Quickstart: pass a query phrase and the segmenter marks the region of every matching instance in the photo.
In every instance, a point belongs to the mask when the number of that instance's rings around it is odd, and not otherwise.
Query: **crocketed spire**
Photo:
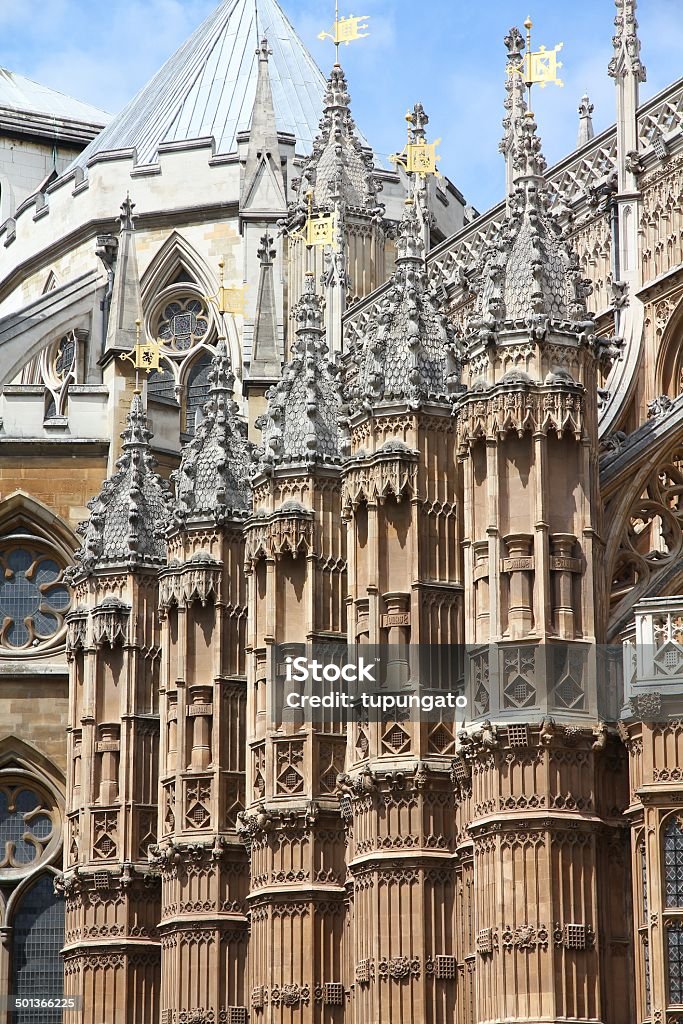
[[[252,445],[246,438],[245,428],[238,416],[238,406],[233,399],[235,378],[225,340],[219,338],[210,373],[209,400],[204,407],[205,417],[199,425],[193,439],[183,447],[179,468],[172,474],[176,495],[174,514],[176,522],[181,524],[195,518],[221,521],[229,516],[243,517],[248,514],[250,506],[249,477],[252,465]]]
[[[76,565],[69,570],[70,583],[91,574],[94,570],[123,565],[130,569],[139,566],[161,566],[165,564],[167,551],[162,526],[169,512],[171,497],[167,483],[154,471],[157,463],[150,451],[149,441],[153,435],[149,431],[141,394],[135,391],[125,429],[122,435],[122,453],[116,464],[117,472],[105,482],[99,495],[88,502],[91,517],[77,529],[84,537],[83,545],[75,555]]]
[[[637,0],[614,0],[617,11],[614,21],[615,27],[615,33],[613,37],[614,54],[608,66],[608,74],[614,78],[622,78],[631,74],[638,82],[644,83],[646,79],[646,70],[640,58],[641,45],[638,33],[638,23],[636,17]]]
[[[268,409],[255,423],[262,431],[262,443],[256,454],[260,457],[259,469],[264,472],[281,465],[318,463],[337,464],[341,461],[339,432],[340,398],[336,366],[327,359],[328,348],[324,340],[320,297],[315,292],[314,277],[310,273],[306,278],[305,291],[294,311],[298,326],[292,348],[292,358],[283,368],[281,379],[267,393]]]
[[[307,203],[307,193],[312,190],[314,206],[318,208],[331,207],[337,196],[349,207],[374,214],[378,208],[377,194],[378,184],[374,176],[373,157],[371,152],[362,146],[350,110],[350,98],[344,72],[340,65],[335,64],[328,80],[319,134],[313,145],[313,150],[303,169],[299,190],[299,205]]]
[[[550,213],[547,183],[544,175],[546,166],[533,114],[528,113],[510,125],[514,134],[515,172],[513,193],[510,198],[509,211],[498,236],[484,253],[476,275],[481,281],[477,311],[483,326],[492,327],[507,322],[526,322],[540,318],[562,321],[584,322],[587,316],[586,293],[577,259]]]
[[[416,407],[425,400],[446,400],[456,381],[456,360],[452,327],[442,312],[436,295],[429,287],[425,265],[419,220],[414,201],[408,199],[400,226],[397,244],[398,258],[388,294],[374,319],[368,326],[364,336],[352,351],[346,368],[347,392],[351,411],[370,408],[378,403],[405,401]]]

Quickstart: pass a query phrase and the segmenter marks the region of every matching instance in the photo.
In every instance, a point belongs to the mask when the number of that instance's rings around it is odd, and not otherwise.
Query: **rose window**
[[[65,614],[68,610],[71,602],[69,590],[63,582],[63,568],[51,557],[43,552],[21,545],[0,550],[0,648],[16,651],[38,647],[57,635],[63,628]]]
[[[58,813],[52,802],[39,794],[37,790],[21,782],[4,782],[0,783],[0,880],[22,873],[42,858],[49,844],[58,834]]]
[[[158,337],[169,347],[179,351],[184,351],[191,348],[205,337],[209,328],[209,318],[205,307],[201,301],[195,297],[183,299],[179,298],[168,303],[161,311],[158,321]]]

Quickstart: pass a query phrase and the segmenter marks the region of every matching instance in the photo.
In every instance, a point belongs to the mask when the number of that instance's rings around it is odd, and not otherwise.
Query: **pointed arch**
[[[683,367],[683,297],[680,293],[680,283],[678,299],[664,299],[655,306],[655,319],[664,324],[657,353],[655,368],[656,385],[653,397],[664,393],[674,399],[683,389],[681,374]]]
[[[0,501],[0,536],[7,536],[13,534],[22,534],[43,540],[56,548],[67,562],[71,562],[75,551],[80,547],[80,541],[72,529],[53,511],[40,501],[21,489],[17,489]]]
[[[52,760],[30,741],[24,740],[12,733],[0,733],[0,772],[7,770],[14,770],[30,773],[40,782],[53,792],[56,799],[63,801],[65,796],[66,781],[64,773]]]
[[[163,289],[174,283],[179,273],[186,273],[205,295],[214,294],[218,288],[218,280],[199,253],[183,235],[175,229],[164,242],[141,276],[141,293],[143,306],[148,307]]]

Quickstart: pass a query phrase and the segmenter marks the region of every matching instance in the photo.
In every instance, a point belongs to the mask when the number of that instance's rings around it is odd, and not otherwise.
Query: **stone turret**
[[[341,490],[338,382],[325,345],[320,299],[310,274],[295,309],[296,335],[279,383],[268,393],[268,407],[258,423],[263,433],[257,474],[253,477],[254,513],[246,525],[246,571],[249,579],[250,611],[247,653],[249,668],[247,808],[240,824],[251,859],[251,946],[252,1007],[257,1014],[266,1007],[272,1024],[313,1024],[344,1006],[348,984],[343,946],[345,905],[344,830],[334,785],[344,767],[345,725],[338,717],[325,721],[284,705],[280,674],[287,652],[305,653],[311,644],[344,643],[346,556],[343,534],[330,525],[339,522]]]
[[[417,651],[428,652],[431,644],[455,644],[462,611],[457,465],[452,401],[458,382],[453,335],[439,300],[427,283],[421,227],[415,204],[411,197],[399,228],[397,265],[385,299],[344,361],[348,457],[343,466],[343,508],[347,531],[349,644],[388,653],[384,696],[421,698],[421,671],[429,672],[431,687],[439,688],[439,666],[420,661]],[[455,707],[437,717],[387,708],[353,715],[349,725],[345,774],[339,785],[349,830],[348,863],[354,891],[349,942],[354,1019],[389,1024],[397,1020],[455,1020],[456,948],[452,924],[455,907],[455,876],[452,870],[455,801],[449,775],[457,728]],[[407,904],[423,908],[416,928],[401,911]],[[427,970],[438,961],[439,973]]]
[[[151,432],[148,428],[141,393],[135,391],[125,430],[122,434],[122,453],[116,465],[118,470],[103,486],[99,495],[87,503],[92,515],[78,530],[84,536],[83,547],[74,555],[79,567],[73,575],[74,581],[91,574],[96,570],[117,569],[133,570],[138,567],[149,569],[160,568],[166,562],[166,543],[160,528],[167,514],[170,500],[168,487],[155,471],[156,461],[150,451]]]
[[[67,615],[70,692],[68,735],[69,792],[64,883],[68,940],[65,947],[66,992],[83,998],[83,1021],[97,1024],[102,1008],[115,990],[121,1008],[119,1019],[126,1024],[140,1024],[159,1015],[159,882],[148,863],[148,850],[157,837],[157,782],[148,766],[157,764],[159,737],[158,699],[160,639],[157,615],[158,571],[167,562],[163,525],[171,507],[168,487],[155,472],[142,396],[134,393],[116,473],[106,481],[99,496],[90,501],[91,518],[81,529],[85,540],[67,577],[74,589],[74,609]],[[116,944],[116,955],[112,957],[112,939]]]
[[[280,380],[269,392],[267,410],[257,423],[262,429],[262,443],[259,452],[261,472],[289,465],[311,465],[317,462],[334,465],[341,463],[339,421],[340,401],[336,367],[329,360],[322,325],[322,311],[319,297],[315,294],[313,276],[308,274],[304,293],[294,313],[297,324],[295,340],[292,345],[290,361],[284,367]]]
[[[179,523],[186,524],[193,520],[204,520],[208,517],[219,523],[227,517],[239,518],[247,515],[250,505],[249,476],[251,468],[251,446],[245,437],[243,421],[238,418],[239,407],[234,400],[234,386],[235,380],[225,340],[220,338],[213,358],[209,381],[209,400],[204,411],[204,416],[193,439],[182,449],[180,467],[173,475],[176,491],[175,516]]]
[[[350,98],[344,70],[336,63],[328,80],[319,134],[314,143],[312,153],[305,163],[299,180],[296,199],[290,204],[286,224],[292,305],[296,305],[305,288],[306,274],[311,273],[324,286],[326,299],[326,325],[328,344],[332,353],[342,351],[341,320],[350,296],[362,297],[385,280],[384,265],[385,236],[383,226],[383,209],[377,201],[381,185],[375,175],[373,153],[361,144],[350,110]],[[334,216],[337,227],[329,244],[306,247],[306,241],[297,234],[305,225],[309,212],[314,216]]]
[[[440,310],[438,301],[428,282],[419,220],[415,203],[411,197],[406,203],[404,216],[399,229],[396,269],[378,315],[369,325],[359,346],[351,352],[348,367],[350,405],[354,410],[370,406],[375,410],[382,404],[405,401],[416,405],[428,399],[445,400],[456,381],[457,360],[452,329]]]
[[[497,1017],[519,1021],[604,1019],[607,1001],[628,1018],[625,973],[614,944],[628,926],[618,885],[608,868],[612,856],[623,859],[625,853],[621,829],[606,821],[625,798],[623,790],[597,784],[606,758],[619,755],[601,719],[597,644],[603,637],[601,570],[603,547],[597,454],[597,367],[615,352],[598,338],[586,308],[587,289],[576,257],[551,216],[544,161],[534,119],[528,112],[510,123],[514,178],[506,218],[477,266],[477,309],[465,332],[463,363],[465,391],[456,410],[464,498],[465,674],[471,727],[460,731],[453,769],[458,801],[458,861],[472,878],[475,928],[463,934],[464,956],[477,951],[477,1023]],[[506,972],[527,971],[523,993],[498,987],[504,962]],[[540,778],[552,779],[550,795],[538,801]],[[524,807],[524,833],[508,809]],[[577,841],[575,808],[584,812]],[[606,995],[597,977],[614,979]],[[538,892],[530,912],[527,893]]]
[[[166,533],[170,564],[161,572],[159,601],[162,632],[160,687],[161,737],[159,759],[158,842],[151,851],[151,859],[161,876],[161,1018],[178,1006],[192,1006],[198,1013],[242,1020],[247,1007],[246,975],[248,863],[235,827],[245,799],[243,726],[246,710],[245,646],[247,593],[242,571],[244,559],[243,525],[250,508],[251,447],[233,397],[234,377],[224,338],[219,340],[212,360],[208,402],[194,438],[182,450],[179,469],[174,473],[175,503]],[[190,924],[182,908],[200,905],[202,914]],[[210,971],[204,959],[210,949],[222,950]]]

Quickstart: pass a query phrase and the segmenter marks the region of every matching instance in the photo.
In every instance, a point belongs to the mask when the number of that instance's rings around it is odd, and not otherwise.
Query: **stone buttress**
[[[177,1021],[179,1012],[202,1014],[202,1018],[241,1024],[246,1018],[246,984],[248,863],[237,830],[237,815],[244,808],[245,770],[244,726],[246,711],[245,641],[247,619],[243,527],[251,503],[247,481],[252,455],[233,397],[234,376],[224,340],[219,340],[212,360],[208,402],[194,438],[182,450],[179,469],[174,473],[175,502],[167,530],[169,563],[160,575],[160,614],[162,625],[162,661],[160,693],[161,736],[159,774],[159,841],[151,855],[162,877],[160,934],[162,951],[161,1021],[167,1024]]]
[[[247,809],[240,824],[251,857],[249,978],[252,1022],[330,1021],[346,999],[343,959],[345,908],[344,830],[335,789],[337,776],[344,769],[344,722],[332,717],[313,719],[299,711],[286,711],[278,697],[274,652],[278,644],[278,662],[299,645],[345,641],[345,546],[339,526],[341,496],[339,434],[339,399],[335,368],[328,360],[319,301],[311,275],[295,311],[297,327],[290,358],[277,385],[268,392],[268,408],[257,424],[263,430],[258,469],[252,482],[254,511],[246,526],[246,570],[249,588],[247,762]]]

